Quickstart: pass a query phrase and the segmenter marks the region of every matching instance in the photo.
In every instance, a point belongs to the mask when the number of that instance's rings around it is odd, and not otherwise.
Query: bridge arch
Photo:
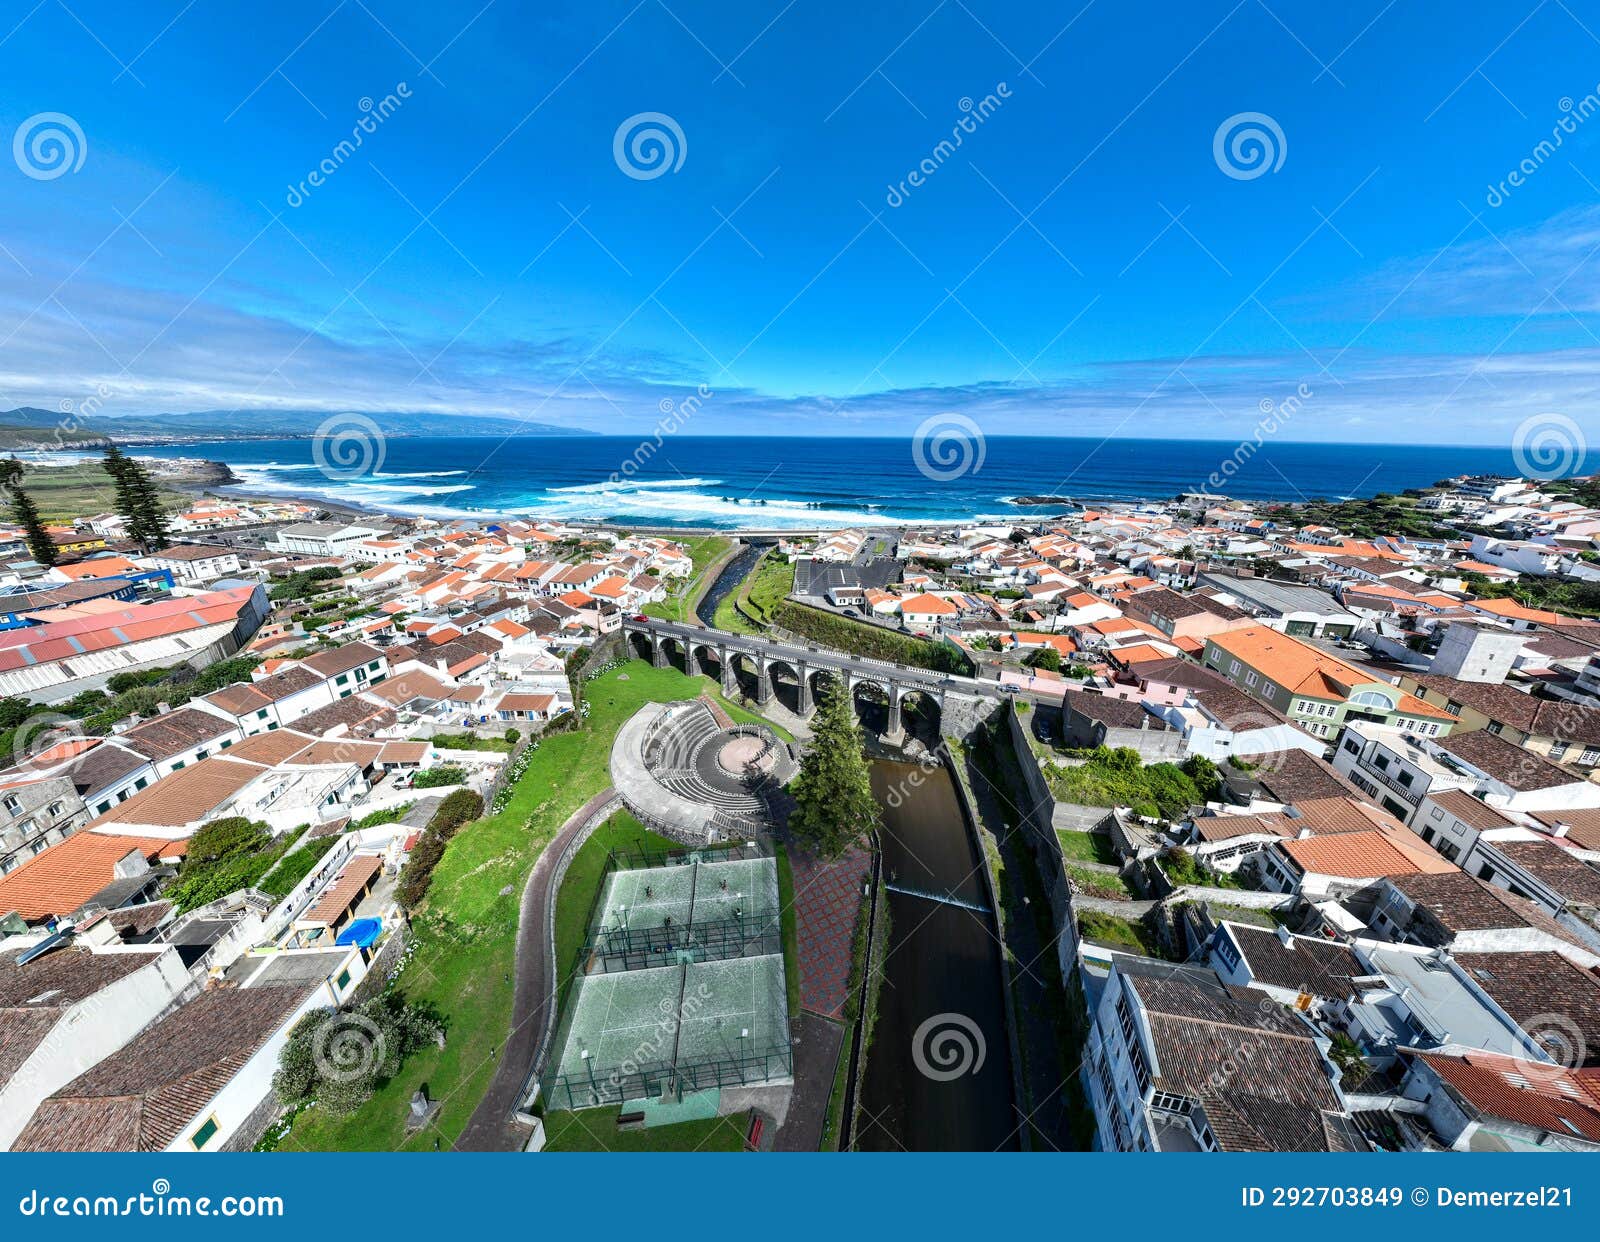
[[[663,636],[660,641],[662,654],[667,664],[681,672],[688,673],[688,644],[676,637],[668,636]]]
[[[642,630],[628,630],[627,639],[629,650],[636,658],[648,661],[652,659],[654,652],[650,634]]]
[[[913,686],[902,689],[899,694],[901,724],[907,733],[931,747],[937,746],[941,735],[943,711],[942,695]]]
[[[711,677],[721,682],[723,671],[723,656],[717,647],[707,643],[692,644],[691,655],[691,673]]]
[[[791,712],[801,715],[801,703],[802,695],[800,674],[795,663],[786,659],[769,659],[766,664],[768,680],[774,699]]]

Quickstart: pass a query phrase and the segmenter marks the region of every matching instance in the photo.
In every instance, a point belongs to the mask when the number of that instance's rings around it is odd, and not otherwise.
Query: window
[[[1557,741],[1551,746],[1548,757],[1552,760],[1560,760],[1565,756],[1569,748],[1569,744],[1564,741]]]
[[[335,682],[338,685],[346,685],[349,681],[349,674],[341,674],[336,677]]]
[[[192,1147],[196,1150],[202,1150],[206,1145],[220,1130],[220,1126],[215,1117],[213,1116],[208,1118],[204,1124],[195,1131],[190,1140]]]
[[[1592,747],[1586,747],[1581,754],[1578,762],[1583,765],[1594,765],[1600,762],[1600,748]]]
[[[173,764],[173,771],[182,770],[186,765],[186,761],[179,760]]]
[[[1360,751],[1360,747],[1355,741],[1347,738],[1343,743],[1343,749],[1349,753],[1359,755]]]
[[[256,716],[257,719],[265,719],[269,710],[264,708],[257,711]]]
[[[336,989],[341,991],[349,985],[351,978],[349,970],[345,969],[340,972],[335,982]]]
[[[148,783],[148,778],[141,776],[134,782],[134,788],[136,791],[145,789]]]
[[[1486,731],[1491,734],[1498,735],[1502,733],[1503,729],[1503,725],[1497,721],[1490,721],[1486,727]]]
[[[1246,686],[1252,688],[1258,683],[1258,674],[1253,670],[1247,673],[1245,680]]]

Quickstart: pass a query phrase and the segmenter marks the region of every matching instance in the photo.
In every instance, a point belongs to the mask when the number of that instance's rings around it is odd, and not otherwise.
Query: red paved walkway
[[[855,847],[833,863],[821,862],[794,852],[792,857],[797,919],[799,965],[802,1009],[838,1020],[842,1014],[848,990],[852,937],[861,902],[864,880],[869,875],[871,858],[869,852]]]

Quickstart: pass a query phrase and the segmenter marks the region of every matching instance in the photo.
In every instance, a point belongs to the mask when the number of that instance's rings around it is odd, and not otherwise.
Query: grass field
[[[750,1119],[746,1113],[657,1127],[619,1132],[616,1127],[620,1106],[571,1112],[557,1112],[546,1116],[546,1151],[677,1152],[696,1151],[735,1152],[744,1151],[744,1136]]]
[[[113,508],[113,490],[110,478],[96,461],[71,466],[57,467],[29,467],[21,486],[34,501],[45,522],[66,522],[109,511]],[[161,501],[168,510],[189,506],[191,497],[158,484]]]
[[[1156,958],[1169,957],[1149,927],[1141,921],[1135,921],[1096,911],[1081,911],[1078,917],[1079,930],[1084,938],[1093,942]]]
[[[1128,899],[1131,895],[1125,882],[1117,875],[1074,866],[1069,863],[1065,866],[1065,870],[1076,888],[1091,895],[1116,899]]]
[[[710,569],[732,545],[731,539],[721,536],[708,536],[688,542],[686,546],[694,566],[690,577],[676,585],[668,581],[669,598],[663,602],[646,605],[643,611],[648,616],[680,623],[692,620],[692,602],[709,582]]]
[[[1064,857],[1069,862],[1093,862],[1107,864],[1115,864],[1119,861],[1113,848],[1108,834],[1066,830],[1057,830],[1056,834]]]
[[[792,591],[794,584],[794,565],[770,550],[756,564],[740,585],[738,590],[730,593],[718,606],[713,621],[716,628],[743,634],[760,633],[760,628],[749,620],[736,604],[736,600],[758,620],[771,623],[775,610]]]
[[[611,743],[620,725],[647,702],[691,699],[710,686],[709,681],[634,660],[588,684],[591,713],[586,730],[544,738],[504,810],[463,828],[451,842],[433,877],[427,905],[413,917],[414,954],[397,983],[412,1000],[432,1000],[447,1017],[447,1047],[418,1053],[357,1112],[342,1118],[311,1108],[298,1117],[279,1150],[432,1150],[436,1137],[447,1148],[464,1127],[492,1078],[512,1008],[512,972],[521,889],[535,860],[571,814],[609,784],[608,758]],[[442,1105],[432,1127],[408,1138],[403,1127],[411,1094],[423,1083]]]

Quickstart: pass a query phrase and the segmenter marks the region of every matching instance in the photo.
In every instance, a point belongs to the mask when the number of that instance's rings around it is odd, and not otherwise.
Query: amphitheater
[[[781,815],[782,790],[799,766],[791,746],[764,725],[734,723],[714,704],[702,699],[683,702],[647,704],[619,730],[610,757],[612,783],[632,813],[648,826],[688,845],[701,845],[771,831]]]

